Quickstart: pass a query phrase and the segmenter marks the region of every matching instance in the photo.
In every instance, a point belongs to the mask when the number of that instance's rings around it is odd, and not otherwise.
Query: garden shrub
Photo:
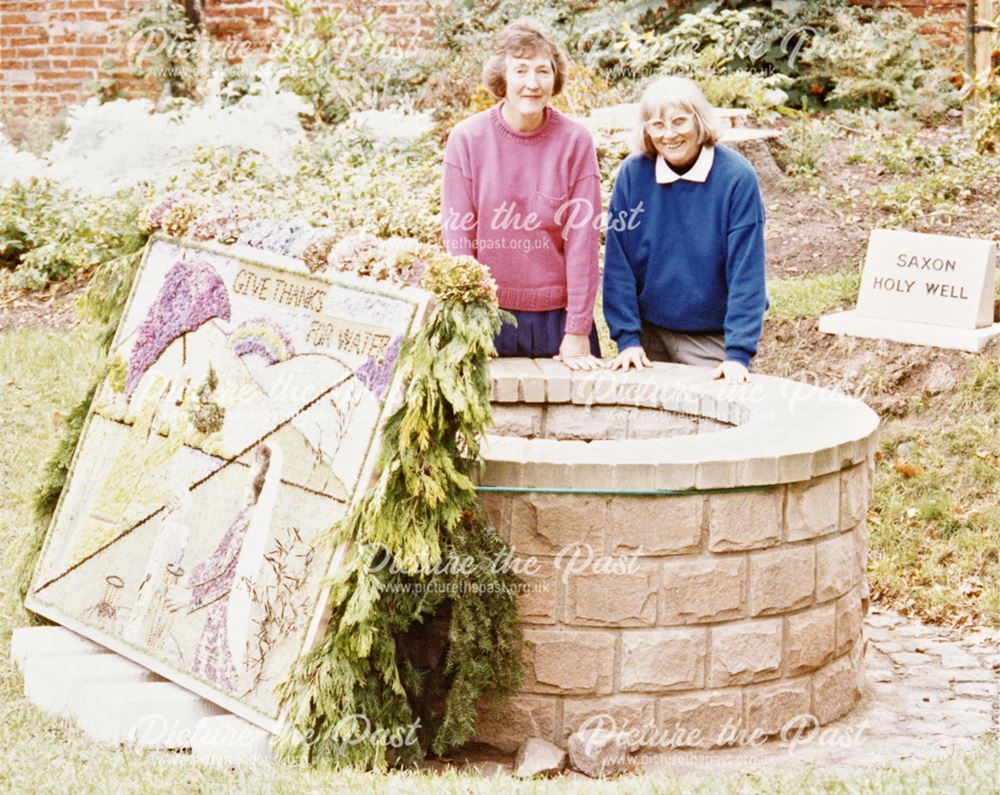
[[[15,182],[0,194],[0,266],[15,270],[13,283],[17,286],[40,290],[51,280],[64,278],[102,262],[120,257],[141,249],[147,237],[138,229],[137,220],[146,195],[141,191],[125,191],[107,196],[85,196],[62,187],[50,179],[32,178],[25,182]]]
[[[355,2],[328,14],[314,14],[309,2],[292,2],[288,0],[283,6],[288,18],[281,28],[282,35],[276,50],[276,73],[283,88],[294,92],[312,104],[309,122],[335,123],[344,122],[352,112],[366,109],[383,108],[392,103],[409,100],[420,80],[419,66],[409,53],[416,39],[407,39],[403,33],[390,31],[382,21],[382,16],[370,4]]]

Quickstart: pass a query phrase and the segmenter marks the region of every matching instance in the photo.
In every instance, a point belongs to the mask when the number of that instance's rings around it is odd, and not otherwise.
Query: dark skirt
[[[517,326],[505,322],[494,341],[500,357],[515,357],[548,358],[556,355],[565,333],[566,313],[565,308],[546,311],[507,310],[517,319]],[[600,346],[595,323],[589,335],[591,352],[594,356],[600,357]]]

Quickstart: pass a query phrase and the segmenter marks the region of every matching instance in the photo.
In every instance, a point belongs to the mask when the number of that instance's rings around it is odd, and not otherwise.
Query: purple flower
[[[370,355],[366,362],[355,371],[355,375],[361,383],[365,385],[379,401],[383,399],[388,388],[399,353],[403,337],[397,337],[380,357],[380,362]]]
[[[128,399],[145,372],[153,365],[172,342],[184,334],[195,330],[210,318],[219,317],[230,320],[230,305],[224,281],[212,267],[200,260],[179,260],[168,271],[154,303],[137,331],[137,338],[129,360],[125,394]]]

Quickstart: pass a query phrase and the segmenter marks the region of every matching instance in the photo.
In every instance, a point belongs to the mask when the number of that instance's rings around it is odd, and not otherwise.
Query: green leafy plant
[[[63,279],[77,272],[141,249],[147,239],[137,223],[144,191],[123,191],[107,196],[84,196],[61,187],[52,180],[33,178],[25,183],[15,182],[0,193],[0,265],[14,271],[14,285],[35,289],[42,289],[52,280]]]
[[[355,110],[383,107],[390,102],[405,98],[412,90],[413,81],[420,79],[414,62],[408,55],[401,39],[389,32],[380,13],[370,4],[358,2],[349,3],[330,14],[315,15],[308,0],[285,0],[282,7],[288,17],[281,28],[282,37],[276,51],[277,74],[283,87],[310,101],[314,107],[313,122],[341,123]]]
[[[819,171],[821,162],[834,136],[832,129],[822,119],[816,118],[804,110],[794,114],[798,118],[786,131],[782,139],[773,145],[772,149],[776,160],[785,172],[791,176],[808,182],[816,177]]]
[[[375,767],[416,762],[428,749],[440,754],[471,739],[478,707],[485,695],[501,699],[513,693],[521,680],[520,639],[514,595],[518,584],[513,574],[492,565],[505,550],[477,501],[472,476],[480,464],[480,438],[490,421],[488,361],[501,317],[486,270],[472,260],[455,269],[444,255],[429,263],[425,284],[442,295],[427,325],[402,349],[399,365],[407,382],[405,402],[384,427],[379,480],[348,516],[332,528],[329,542],[348,545],[351,551],[331,581],[332,616],[325,638],[313,652],[301,659],[291,677],[277,689],[290,725],[278,745],[285,758],[323,765]],[[426,658],[425,643],[413,643],[407,636],[412,630],[433,637],[432,627],[447,624],[447,643],[436,664]],[[361,723],[371,729],[360,743],[357,734]],[[459,570],[447,561],[472,561]]]
[[[175,0],[144,0],[143,4],[134,10],[117,29],[117,36],[125,45],[129,62],[126,72],[135,78],[151,78],[168,89],[173,97],[187,97],[195,94],[199,72],[199,36],[185,13],[183,6]],[[109,82],[101,89],[105,99],[112,99],[119,90],[116,79],[120,73],[112,66],[107,75]]]

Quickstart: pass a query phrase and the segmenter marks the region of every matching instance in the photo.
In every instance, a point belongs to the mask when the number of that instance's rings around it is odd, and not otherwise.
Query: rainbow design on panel
[[[254,318],[243,323],[229,336],[229,342],[232,349],[238,356],[256,355],[270,365],[286,361],[295,355],[294,347],[287,333],[274,322],[266,318]]]

